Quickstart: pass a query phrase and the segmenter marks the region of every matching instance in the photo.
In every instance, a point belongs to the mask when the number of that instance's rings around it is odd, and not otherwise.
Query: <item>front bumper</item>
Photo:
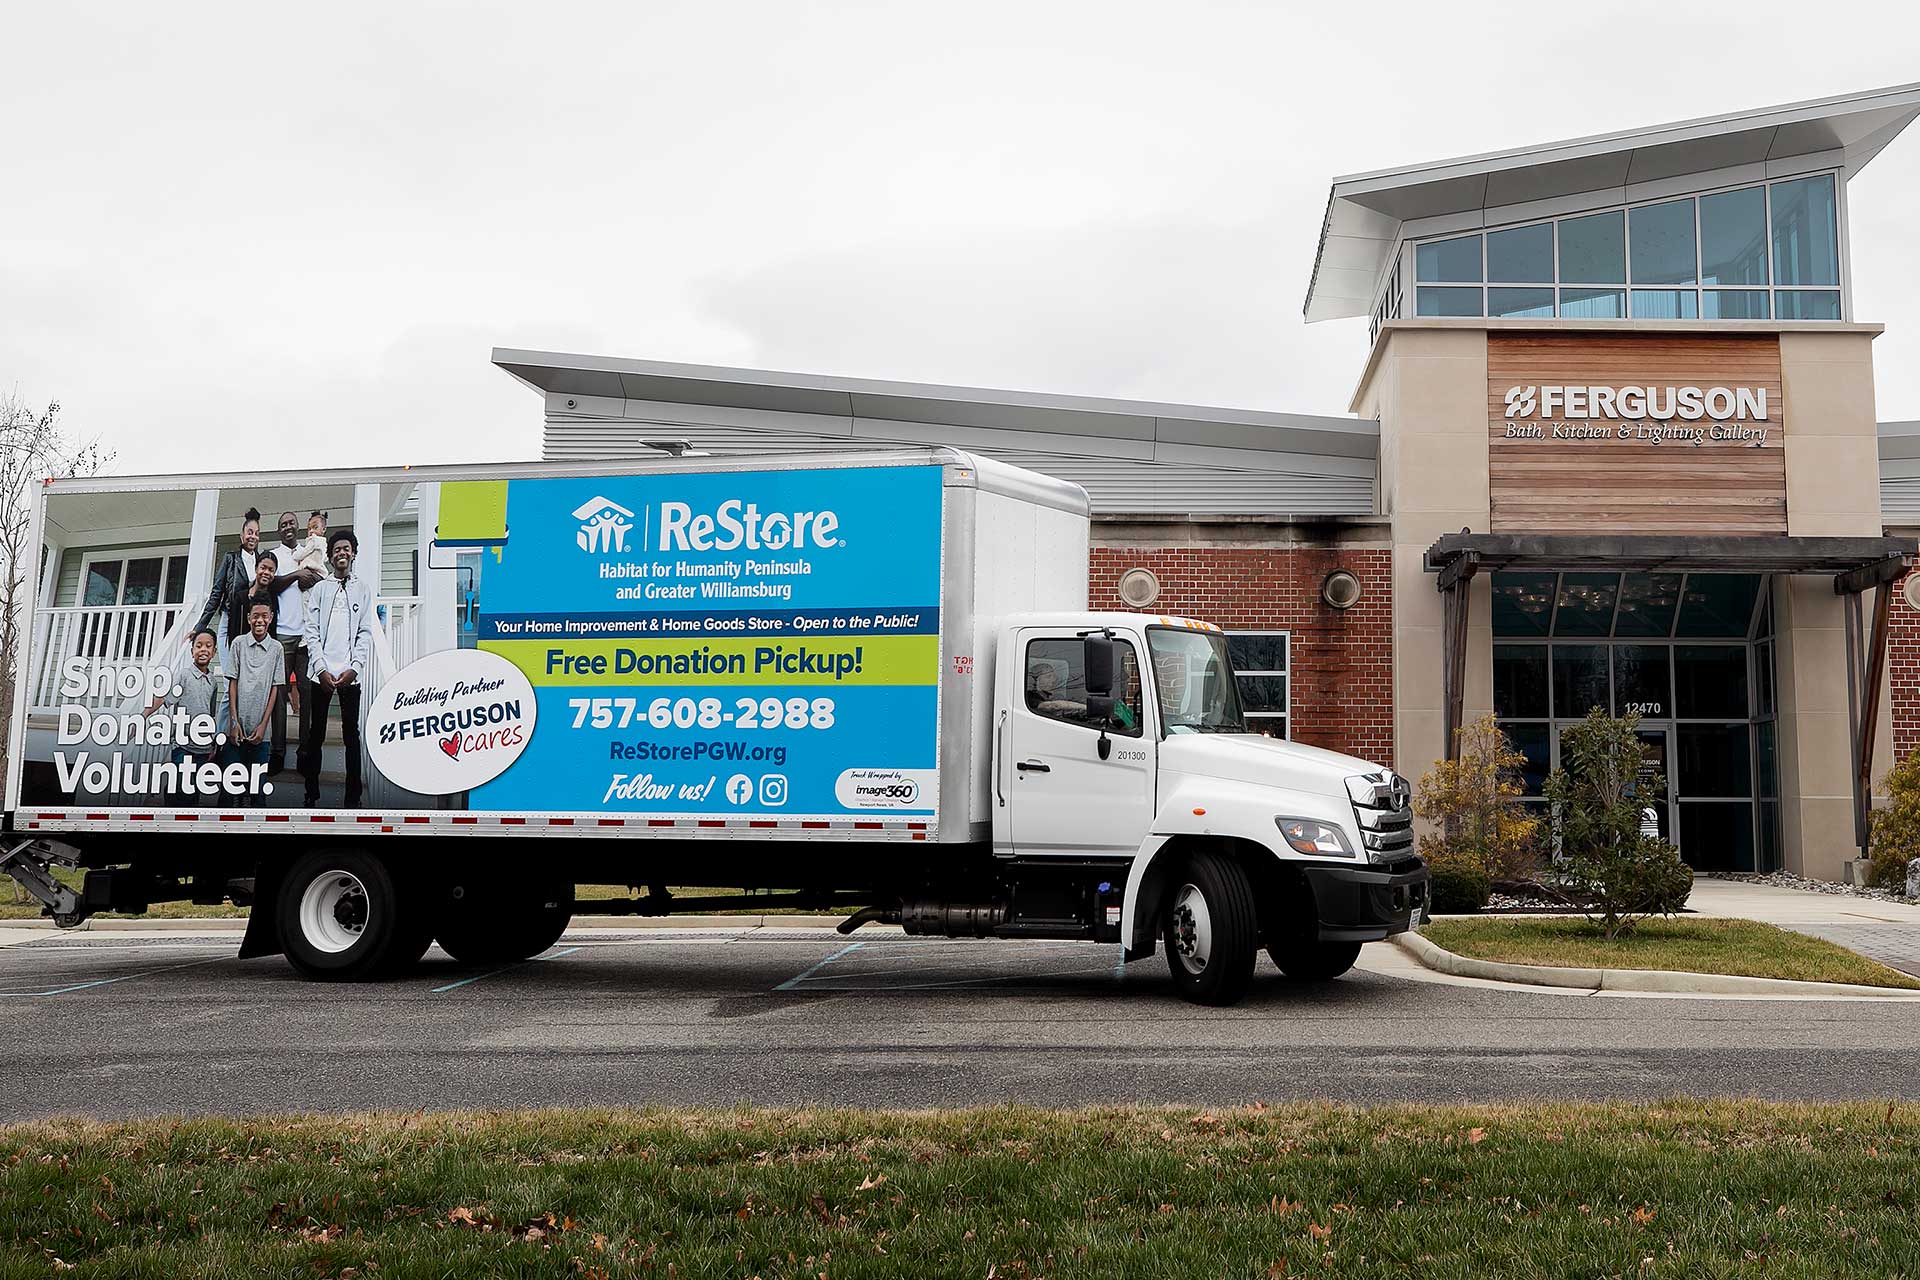
[[[1320,941],[1377,941],[1410,929],[1417,917],[1426,917],[1429,905],[1430,873],[1424,861],[1414,856],[1387,867],[1365,866],[1317,865],[1301,868],[1314,896],[1318,919],[1318,936]]]

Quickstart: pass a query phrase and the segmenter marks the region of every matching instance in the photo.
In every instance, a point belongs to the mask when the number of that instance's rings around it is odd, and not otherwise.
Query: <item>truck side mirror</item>
[[[1085,687],[1090,699],[1097,696],[1107,698],[1110,703],[1115,681],[1115,645],[1112,637],[1094,632],[1083,637],[1084,652],[1083,659]]]

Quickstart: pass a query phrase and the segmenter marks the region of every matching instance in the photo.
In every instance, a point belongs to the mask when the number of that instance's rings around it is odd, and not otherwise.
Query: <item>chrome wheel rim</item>
[[[1212,941],[1211,921],[1204,895],[1195,885],[1187,883],[1176,892],[1171,910],[1171,943],[1174,954],[1185,971],[1196,976],[1204,973],[1210,960]]]
[[[364,934],[368,917],[368,896],[364,883],[353,874],[342,870],[329,870],[315,877],[303,891],[299,913],[303,937],[316,949],[327,954],[338,954],[354,946]]]

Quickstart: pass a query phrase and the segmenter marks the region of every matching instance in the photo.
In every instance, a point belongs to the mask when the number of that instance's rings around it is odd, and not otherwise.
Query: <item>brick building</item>
[[[1094,504],[1090,603],[1207,618],[1228,630],[1250,728],[1387,763],[1415,779],[1448,750],[1456,725],[1491,712],[1526,755],[1532,792],[1559,758],[1559,731],[1593,706],[1637,714],[1671,784],[1657,820],[1694,866],[1841,877],[1860,849],[1873,787],[1895,758],[1920,748],[1920,581],[1909,577],[1920,527],[1920,423],[1876,423],[1871,346],[1881,327],[1855,319],[1846,223],[1848,182],[1920,113],[1917,85],[1336,179],[1313,261],[1306,320],[1369,319],[1348,417],[1258,412],[500,350],[494,361],[544,395],[546,459],[832,451],[894,442],[949,445],[1081,483]]]

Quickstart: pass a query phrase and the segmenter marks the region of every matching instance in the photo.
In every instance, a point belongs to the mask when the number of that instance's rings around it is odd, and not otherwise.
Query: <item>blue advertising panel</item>
[[[503,658],[527,681],[537,704],[536,724],[511,766],[469,792],[468,809],[717,817],[932,816],[936,806],[942,475],[938,466],[511,480],[505,484],[503,516],[480,516],[465,532],[481,549],[484,579],[476,622],[478,650]],[[442,484],[443,529],[465,513],[501,511],[497,482]]]

